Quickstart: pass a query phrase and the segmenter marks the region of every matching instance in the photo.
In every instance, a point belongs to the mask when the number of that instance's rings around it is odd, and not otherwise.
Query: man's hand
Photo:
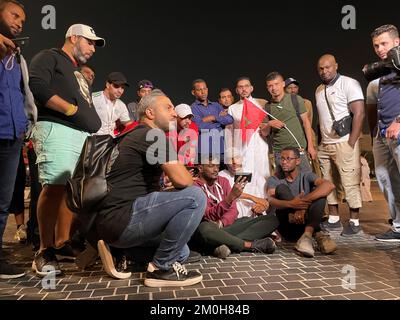
[[[12,51],[16,49],[15,44],[8,38],[0,34],[0,59],[2,59],[7,55],[11,53]]]
[[[247,183],[247,178],[242,176],[238,178],[233,186],[231,191],[226,199],[226,201],[230,204],[235,200],[239,198],[242,194],[245,187]]]
[[[211,115],[205,117],[201,120],[206,123],[216,122],[216,120],[215,116]]]
[[[262,215],[268,208],[268,206],[264,206],[259,204],[255,204],[252,208],[252,212],[256,215]]]
[[[393,123],[392,123],[386,131],[386,138],[389,139],[397,140],[400,132],[400,123],[395,122]]]
[[[305,224],[305,220],[306,210],[299,210],[294,213],[294,223],[300,225]]]
[[[312,160],[315,160],[317,157],[317,152],[314,147],[315,146],[311,145],[309,146],[308,147],[308,152]]]
[[[312,202],[303,198],[304,194],[303,192],[297,196],[292,200],[288,201],[289,205],[290,208],[300,210],[307,210],[311,204]]]
[[[285,125],[282,121],[278,120],[270,120],[268,123],[269,126],[276,129],[281,129],[285,127]]]
[[[222,111],[219,115],[220,117],[224,117],[228,115],[228,110],[226,110]]]

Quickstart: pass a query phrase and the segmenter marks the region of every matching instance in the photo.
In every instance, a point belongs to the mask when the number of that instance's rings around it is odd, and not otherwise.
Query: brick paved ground
[[[144,272],[135,272],[130,279],[118,281],[110,278],[102,270],[101,262],[89,271],[79,272],[73,263],[61,263],[67,273],[64,277],[57,279],[56,290],[46,290],[42,288],[41,280],[30,271],[24,278],[7,281],[0,280],[0,299],[5,300],[52,300],[56,299],[139,300],[174,299],[233,300],[274,300],[278,299],[353,300],[372,300],[393,299],[400,300],[400,248],[398,244],[383,244],[373,240],[373,234],[387,230],[387,207],[382,197],[377,191],[374,183],[374,202],[365,204],[362,213],[362,223],[365,234],[349,239],[344,239],[337,233],[331,234],[340,247],[336,255],[326,256],[317,253],[314,259],[303,258],[294,253],[293,244],[282,244],[274,255],[247,254],[233,255],[224,260],[204,256],[199,263],[188,265],[188,269],[200,269],[205,280],[197,285],[185,288],[147,288],[142,285]],[[21,266],[30,269],[33,253],[31,249],[11,242],[15,226],[11,218],[6,234],[7,251]],[[347,274],[342,272],[353,268],[356,273],[356,284],[354,289],[342,288],[342,280]]]

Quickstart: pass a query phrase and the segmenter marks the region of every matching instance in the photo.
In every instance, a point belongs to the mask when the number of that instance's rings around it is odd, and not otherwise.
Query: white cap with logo
[[[180,104],[175,107],[175,112],[176,112],[178,117],[183,119],[190,115],[193,116],[194,116],[193,114],[190,106],[186,104]]]
[[[81,36],[87,39],[95,41],[95,45],[99,47],[104,47],[105,45],[105,39],[96,36],[94,29],[92,27],[82,24],[73,24],[75,25],[71,25],[67,31],[66,35],[66,39],[74,35],[79,36]]]

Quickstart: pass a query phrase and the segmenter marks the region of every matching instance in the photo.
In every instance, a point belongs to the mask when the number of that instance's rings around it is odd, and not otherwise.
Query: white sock
[[[360,225],[359,220],[360,219],[350,219],[350,222],[353,222],[355,226],[359,226]]]
[[[340,221],[340,216],[330,215],[329,214],[329,218],[328,222],[332,224],[334,223],[338,223],[336,222]]]

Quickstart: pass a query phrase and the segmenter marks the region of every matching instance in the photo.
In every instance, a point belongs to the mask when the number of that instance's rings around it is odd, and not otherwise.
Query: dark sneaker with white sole
[[[54,247],[54,252],[58,260],[64,260],[62,259],[69,260],[75,260],[77,255],[77,253],[73,248],[70,241],[66,241],[61,247],[57,248]]]
[[[259,253],[272,254],[276,249],[276,245],[273,239],[269,237],[264,238],[258,240],[254,240],[252,243],[251,251],[255,253]]]
[[[174,262],[169,270],[161,270],[155,269],[153,265],[150,263],[147,270],[146,275],[144,282],[144,285],[150,287],[177,287],[190,286],[201,282],[203,278],[201,274],[197,271],[191,270],[187,270],[184,266],[177,262]]]
[[[329,223],[329,220],[327,220],[321,223],[321,228],[322,230],[331,231],[338,231],[342,229],[343,227],[340,220],[334,223]]]
[[[62,275],[62,272],[59,266],[58,261],[55,255],[54,250],[53,248],[48,248],[42,251],[38,251],[35,255],[32,265],[32,269],[38,276],[43,277],[47,276],[51,273],[53,273],[57,276]]]
[[[382,234],[380,234],[375,236],[375,240],[383,242],[400,242],[400,232],[396,232],[392,230],[390,230]]]
[[[343,228],[343,230],[341,234],[341,236],[346,237],[350,237],[355,235],[362,234],[362,230],[360,224],[359,226],[355,226],[355,224],[351,221],[349,221]]]
[[[4,260],[0,260],[0,279],[6,280],[18,278],[23,277],[25,274],[25,272],[19,268],[12,264],[11,264]]]

